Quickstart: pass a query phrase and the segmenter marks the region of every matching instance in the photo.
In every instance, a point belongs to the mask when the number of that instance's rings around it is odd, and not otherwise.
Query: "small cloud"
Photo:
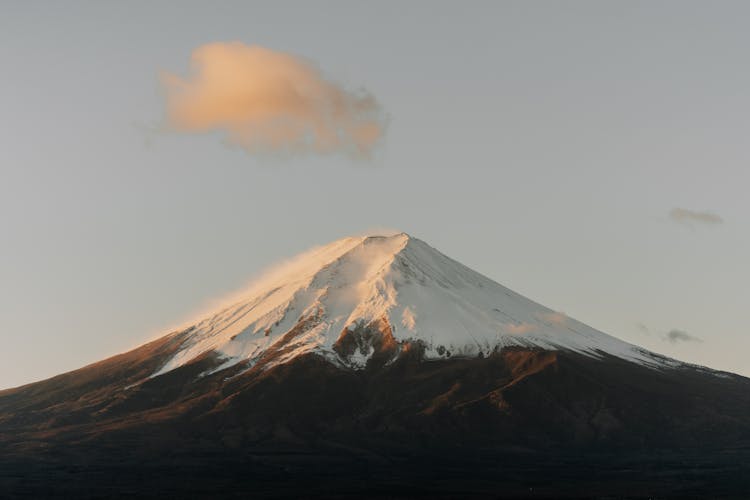
[[[233,42],[205,44],[195,49],[191,56],[191,72],[186,78],[169,73],[162,74],[162,83],[165,89],[168,125],[174,130],[182,132],[202,132],[219,131],[225,134],[227,143],[241,147],[250,154],[287,153],[344,153],[354,157],[367,157],[383,136],[386,122],[385,114],[374,97],[363,89],[350,90],[326,78],[314,64],[300,57],[254,45]]]
[[[702,342],[701,339],[686,332],[681,330],[675,329],[671,329],[665,336],[665,340],[666,340],[672,343],[685,342]]]
[[[669,214],[671,220],[677,223],[691,225],[696,224],[715,225],[722,224],[724,221],[722,217],[714,213],[706,211],[694,211],[682,208],[673,208]]]

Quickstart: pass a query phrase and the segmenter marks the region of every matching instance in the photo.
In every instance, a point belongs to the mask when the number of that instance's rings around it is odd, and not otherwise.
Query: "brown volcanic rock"
[[[382,366],[395,358],[407,343],[400,344],[395,340],[391,326],[386,318],[381,318],[365,326],[359,325],[343,330],[334,344],[333,349],[340,357],[350,363],[353,357],[358,354],[367,360],[367,367]]]
[[[253,473],[237,470],[252,486],[276,484],[278,474],[332,474],[323,470],[335,463],[339,474],[353,479],[376,470],[403,486],[415,487],[415,477],[422,474],[462,493],[476,480],[493,493],[499,482],[529,481],[542,471],[552,477],[580,474],[577,468],[606,467],[602,475],[623,466],[622,460],[654,461],[654,457],[670,457],[675,474],[688,474],[679,464],[700,460],[704,469],[728,475],[731,493],[745,484],[729,470],[750,455],[750,379],[687,367],[657,370],[609,356],[596,359],[566,352],[508,349],[483,358],[424,361],[416,344],[403,349],[390,363],[379,363],[374,356],[364,370],[341,369],[316,354],[303,355],[286,364],[241,366],[209,374],[221,361],[210,355],[158,377],[144,379],[181,340],[178,335],[53,379],[0,393],[0,462],[40,481],[59,481],[71,463],[86,471],[96,464],[114,475],[124,467],[136,472],[178,461],[186,472],[168,468],[169,487],[203,478],[207,484],[250,459]],[[352,341],[359,349],[364,339],[391,355],[386,329],[375,343],[373,333]],[[405,476],[394,464],[407,459],[415,476]],[[100,495],[108,481],[91,479],[92,494]],[[648,488],[669,484],[671,493],[683,482],[648,481]],[[575,461],[595,452],[600,463]],[[587,484],[592,478],[578,477],[579,485]],[[693,471],[706,485],[704,474]],[[345,336],[339,348],[347,349]],[[503,462],[503,473],[494,468]],[[352,484],[361,494],[361,483]]]
[[[511,349],[484,358],[423,361],[414,346],[386,365],[373,357],[365,370],[341,369],[316,354],[303,355],[288,364],[234,368],[209,375],[204,374],[221,362],[211,355],[155,378],[143,379],[155,366],[153,355],[179,339],[153,344],[55,379],[0,393],[0,436],[7,441],[42,440],[51,445],[133,428],[147,440],[163,426],[194,426],[211,435],[230,423],[244,440],[288,438],[313,446],[320,439],[389,445],[418,440],[439,444],[504,446],[512,443],[532,448],[554,446],[720,447],[750,441],[750,381],[742,377],[685,368],[658,370],[610,357],[598,360],[570,353]],[[352,343],[366,340],[390,355],[398,348],[388,342],[387,329],[377,342],[363,334]],[[343,353],[348,339],[344,335],[339,345]],[[183,436],[180,445],[190,444],[190,436]]]
[[[55,418],[59,423],[66,418],[75,419],[76,414],[80,418],[91,419],[101,410],[123,398],[127,387],[144,381],[158,369],[180,344],[183,338],[190,331],[169,335],[131,351],[46,380],[12,389],[0,391],[0,430],[31,428],[40,425],[55,428]]]

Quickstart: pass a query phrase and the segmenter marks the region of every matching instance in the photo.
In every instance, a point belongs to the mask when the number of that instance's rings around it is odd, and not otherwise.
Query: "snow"
[[[308,252],[276,269],[255,283],[242,299],[196,323],[180,349],[154,376],[164,373],[188,363],[205,352],[214,351],[223,359],[222,370],[243,361],[255,362],[270,348],[284,346],[284,354],[274,359],[274,363],[284,363],[304,353],[315,352],[335,363],[355,369],[363,368],[374,351],[357,351],[345,360],[332,349],[340,335],[383,318],[388,320],[396,341],[422,341],[427,358],[437,359],[449,356],[477,356],[512,346],[571,351],[599,358],[604,353],[651,366],[662,366],[672,361],[610,336],[528,299],[451,259],[420,240],[403,233],[391,236],[371,236],[346,238]],[[293,328],[295,335],[286,336]]]
[[[402,314],[402,325],[410,331],[414,331],[416,324],[416,314],[408,307],[404,307]]]

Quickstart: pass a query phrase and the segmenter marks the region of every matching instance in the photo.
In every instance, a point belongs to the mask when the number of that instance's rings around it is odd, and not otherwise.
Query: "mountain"
[[[465,267],[421,241],[405,234],[347,238],[308,252],[268,273],[233,303],[191,325],[131,351],[48,380],[0,392],[0,496],[300,496],[408,496],[577,497],[583,496],[740,497],[750,489],[750,379],[673,360],[615,338],[534,302]]]
[[[447,257],[420,240],[403,233],[388,237],[347,238],[313,251],[257,283],[244,299],[194,325],[178,351],[156,374],[164,374],[211,352],[223,361],[215,370],[221,370],[240,364],[248,367],[260,363],[271,366],[288,362],[305,353],[316,353],[340,368],[363,369],[374,357],[385,363],[394,361],[406,349],[420,348],[426,360],[484,356],[511,347],[563,350],[596,357],[606,354],[647,365],[662,366],[671,361],[597,331],[521,296]]]

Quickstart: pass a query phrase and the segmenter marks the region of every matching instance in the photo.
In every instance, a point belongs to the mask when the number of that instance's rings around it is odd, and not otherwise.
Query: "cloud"
[[[705,211],[702,212],[698,211],[694,211],[682,208],[674,208],[669,213],[670,217],[674,222],[691,225],[695,223],[697,224],[716,225],[724,222],[722,217],[714,213]]]
[[[676,329],[671,329],[665,336],[665,340],[666,340],[672,343],[683,342],[703,342],[700,338],[694,336],[684,331]]]
[[[168,124],[174,130],[182,132],[223,131],[228,143],[241,147],[249,153],[344,153],[356,157],[367,157],[383,136],[386,119],[385,114],[373,96],[363,90],[351,91],[326,79],[312,63],[295,56],[258,46],[249,46],[239,42],[206,44],[195,49],[191,56],[191,70],[186,79],[166,72],[161,77],[166,93],[166,108]]]

